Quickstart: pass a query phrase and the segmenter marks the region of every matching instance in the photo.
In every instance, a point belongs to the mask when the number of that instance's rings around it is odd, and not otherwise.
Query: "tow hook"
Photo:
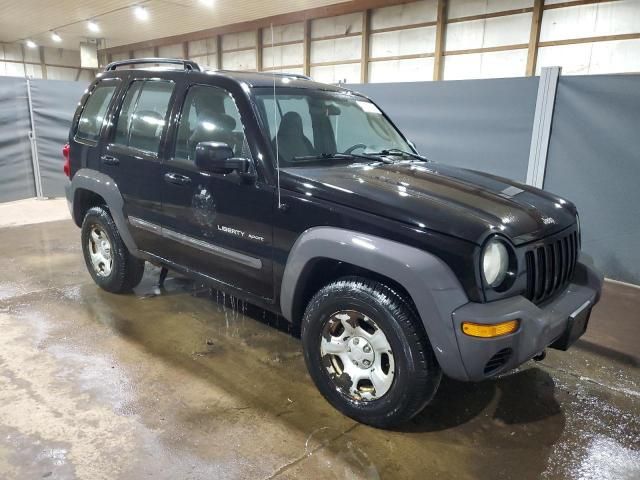
[[[542,351],[533,357],[533,360],[537,362],[543,361],[546,357],[546,350],[544,350]]]

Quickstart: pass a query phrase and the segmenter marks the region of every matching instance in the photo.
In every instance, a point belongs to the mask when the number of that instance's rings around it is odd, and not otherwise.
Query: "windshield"
[[[375,105],[362,97],[354,95],[323,91],[289,88],[277,88],[275,98],[272,88],[255,88],[254,94],[263,123],[268,129],[268,134],[275,155],[277,142],[280,165],[285,167],[306,165],[310,162],[326,163],[353,159],[352,155],[357,157],[389,150],[414,152],[395,128]]]

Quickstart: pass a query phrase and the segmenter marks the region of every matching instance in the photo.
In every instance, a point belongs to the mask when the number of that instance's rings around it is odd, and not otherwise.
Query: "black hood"
[[[282,169],[282,186],[319,198],[397,220],[409,224],[454,236],[479,244],[491,233],[501,233],[517,245],[545,237],[570,226],[576,222],[576,209],[572,203],[544,191],[503,178],[480,172],[431,162],[403,161],[392,164],[375,163],[340,166],[305,166]]]

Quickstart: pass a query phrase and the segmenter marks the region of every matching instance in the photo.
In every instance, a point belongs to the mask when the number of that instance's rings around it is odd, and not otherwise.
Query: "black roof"
[[[193,72],[193,74],[214,75],[221,75],[234,80],[246,83],[249,87],[272,87],[275,79],[277,86],[284,86],[296,88],[304,88],[320,90],[340,92],[344,93],[350,91],[342,87],[318,82],[293,74],[289,76],[285,73],[254,72],[225,70],[205,69],[201,72]]]

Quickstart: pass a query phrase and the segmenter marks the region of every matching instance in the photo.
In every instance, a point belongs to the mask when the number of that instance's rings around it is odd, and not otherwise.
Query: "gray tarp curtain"
[[[508,79],[380,84],[358,84],[349,87],[373,99],[397,124],[406,136],[415,143],[419,151],[434,161],[485,171],[524,182],[526,177],[538,84],[538,78],[514,78]]]
[[[64,194],[64,186],[62,147],[67,141],[71,119],[80,98],[87,85],[82,82],[76,82],[45,80],[30,80],[34,124],[37,140],[37,148],[44,196],[60,196]],[[27,82],[25,78],[0,77],[0,202],[29,198],[36,195],[32,163],[31,145],[29,135],[31,129],[27,91]]]
[[[602,75],[581,77],[560,77],[552,125],[544,188],[575,201],[581,213],[584,250],[594,255],[597,266],[610,278],[640,284],[640,120],[640,75]],[[417,145],[420,152],[436,161],[485,171],[522,181],[526,178],[538,83],[538,78],[505,79],[353,85],[352,88],[373,98]],[[32,83],[32,99],[44,193],[48,196],[62,195],[63,181],[61,148],[66,141],[73,112],[87,84],[35,79]],[[32,197],[35,193],[28,133],[30,129],[25,79],[0,77],[0,202]]]
[[[35,129],[37,133],[37,148],[44,196],[55,197],[64,195],[64,184],[65,178],[62,173],[63,162],[62,147],[68,140],[69,131],[73,115],[77,105],[87,85],[81,82],[37,80],[31,80],[31,91]]]
[[[580,210],[583,235],[583,250],[593,255],[608,277],[640,285],[640,75],[603,75],[599,76],[560,77],[558,87],[549,147],[544,188],[573,200]]]
[[[24,79],[5,77],[0,77],[0,202],[27,198],[35,196],[35,187],[31,159],[31,147],[28,135],[30,128],[26,83]]]

